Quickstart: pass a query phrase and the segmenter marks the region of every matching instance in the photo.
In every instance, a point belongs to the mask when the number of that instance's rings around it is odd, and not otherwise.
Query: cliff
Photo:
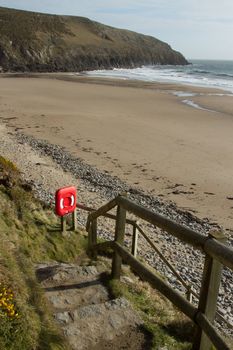
[[[78,71],[100,69],[110,69],[116,67],[123,67],[128,68],[137,67],[142,65],[161,64],[179,64],[183,65],[188,63],[181,53],[175,51],[167,44],[155,38],[126,30],[118,29],[92,21],[87,18],[79,17],[50,15],[9,9],[0,7],[0,65],[3,71],[35,71],[39,72],[72,71]]]

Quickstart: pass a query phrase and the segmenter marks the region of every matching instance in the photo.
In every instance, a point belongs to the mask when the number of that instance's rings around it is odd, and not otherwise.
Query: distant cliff
[[[3,71],[31,71],[35,72],[78,71],[100,69],[104,68],[109,69],[116,67],[132,68],[143,65],[158,64],[179,64],[183,65],[188,63],[181,53],[175,51],[167,44],[155,38],[126,30],[116,29],[90,20],[86,18],[80,17],[48,15],[44,14],[9,9],[0,7],[0,66]]]

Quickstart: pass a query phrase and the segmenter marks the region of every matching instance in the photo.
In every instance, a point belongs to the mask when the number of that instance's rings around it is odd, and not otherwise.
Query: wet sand
[[[82,77],[76,79],[62,75],[57,79],[50,79],[45,76],[40,78],[0,78],[0,118],[10,126],[13,131],[19,131],[63,146],[73,154],[102,170],[118,177],[135,187],[139,187],[160,197],[175,202],[179,207],[190,211],[200,218],[207,217],[229,229],[233,229],[233,140],[232,136],[233,124],[233,96],[212,96],[207,93],[224,93],[219,91],[176,85],[115,81],[100,79],[90,79]],[[175,91],[188,91],[205,94],[200,96],[180,97],[173,95]],[[205,108],[214,110],[214,112],[194,108],[182,102],[185,99],[189,99]]]

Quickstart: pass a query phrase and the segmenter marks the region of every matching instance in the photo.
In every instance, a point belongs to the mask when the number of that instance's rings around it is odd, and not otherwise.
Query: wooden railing
[[[156,289],[165,296],[195,323],[196,327],[196,332],[193,343],[192,350],[209,350],[212,344],[219,350],[231,350],[217,331],[213,325],[217,306],[217,299],[220,283],[223,264],[233,270],[233,249],[229,248],[225,243],[226,239],[222,232],[214,231],[205,236],[187,227],[181,225],[133,202],[124,195],[120,195],[95,211],[91,211],[87,220],[88,241],[89,249],[94,255],[99,251],[111,247],[113,251],[112,270],[112,276],[115,280],[120,278],[122,260],[128,264],[142,279],[148,282]],[[194,295],[199,299],[198,303],[198,307],[196,307],[180,293],[174,289],[156,274],[155,274],[136,258],[137,244],[137,234],[140,232],[150,245],[158,250],[157,252],[161,254],[154,244],[135,221],[126,218],[126,211],[128,211],[151,224],[164,230],[172,235],[200,250],[205,253],[205,259],[200,296]],[[101,216],[106,216],[116,220],[115,233],[114,241],[108,241],[101,243],[97,243],[97,219]],[[124,243],[125,227],[126,223],[132,224],[134,228],[133,241],[131,253],[124,248]],[[167,260],[163,256],[163,259],[184,286],[189,289],[191,294],[195,294]],[[110,214],[107,212],[117,206],[117,215]]]
[[[132,245],[131,252],[135,257],[137,256],[138,242],[138,233],[140,233],[144,238],[150,246],[157,254],[165,264],[171,271],[177,279],[182,285],[186,290],[187,299],[191,302],[193,296],[197,298],[198,299],[199,297],[197,293],[193,290],[191,285],[190,285],[186,282],[185,281],[176,270],[175,268],[168,260],[160,250],[158,246],[147,236],[143,229],[139,225],[138,221],[134,220],[126,219],[126,223],[132,226],[133,230],[132,241]],[[79,203],[77,203],[77,208],[89,212],[93,212],[97,210],[95,209]],[[109,213],[103,213],[101,216],[115,220],[116,220],[117,216]],[[221,318],[221,315],[218,316]]]

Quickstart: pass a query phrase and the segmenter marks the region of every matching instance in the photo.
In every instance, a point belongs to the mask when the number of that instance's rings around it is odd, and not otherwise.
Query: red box
[[[67,214],[72,213],[76,209],[77,193],[76,188],[72,186],[68,187],[65,187],[60,189],[56,191],[55,200],[55,211],[58,216],[63,216]]]

